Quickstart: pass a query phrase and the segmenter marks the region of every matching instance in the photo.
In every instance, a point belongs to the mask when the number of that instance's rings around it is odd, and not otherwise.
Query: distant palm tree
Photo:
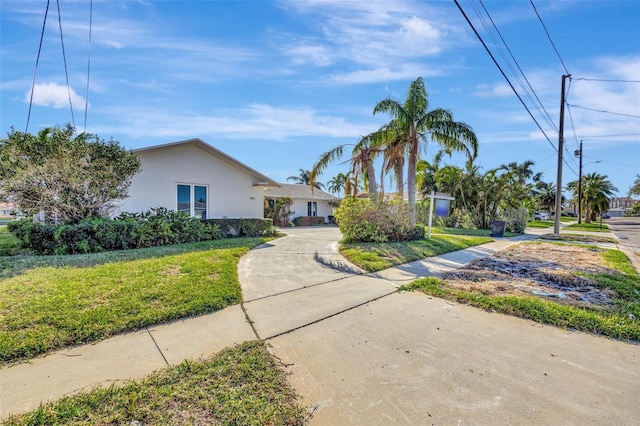
[[[364,181],[365,190],[369,192],[369,196],[375,200],[377,197],[377,185],[373,162],[375,158],[382,150],[377,143],[376,134],[372,134],[362,137],[358,143],[353,146],[350,161],[350,173],[354,182],[353,187],[358,188],[358,183],[362,177]],[[344,144],[336,147],[322,154],[314,165],[310,175],[311,182],[315,182],[316,177],[319,176],[330,163],[342,157],[345,147],[351,144]]]
[[[409,208],[411,221],[415,224],[416,169],[421,146],[427,141],[427,137],[439,144],[448,152],[457,151],[466,152],[468,161],[472,162],[477,156],[478,143],[477,138],[471,127],[464,123],[454,121],[453,116],[450,111],[441,108],[429,110],[428,96],[424,84],[423,79],[420,77],[410,84],[406,100],[402,103],[389,98],[380,101],[374,108],[373,113],[386,112],[390,114],[392,119],[389,125],[397,133],[392,140],[398,139],[403,144],[408,155],[407,184]],[[404,182],[397,182],[399,187]]]
[[[327,182],[327,187],[330,192],[336,194],[348,194],[347,188],[349,187],[350,173],[345,174],[343,173],[339,173]]]
[[[583,194],[583,200],[585,203],[585,223],[589,223],[598,214],[608,211],[609,199],[618,189],[608,180],[606,175],[601,175],[595,172],[583,176],[582,190]]]
[[[629,197],[633,195],[636,195],[640,196],[640,175],[636,175],[636,178],[633,184],[630,188],[628,194]]]
[[[296,175],[287,177],[287,181],[293,181],[297,184],[303,184],[308,186],[312,185],[316,188],[320,189],[324,189],[324,184],[315,181],[314,180],[312,184],[311,175],[311,171],[302,169],[299,169],[299,175],[295,176]]]

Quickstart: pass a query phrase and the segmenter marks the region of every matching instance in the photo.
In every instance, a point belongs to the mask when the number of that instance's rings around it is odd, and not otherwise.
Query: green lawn
[[[640,277],[625,255],[617,250],[605,250],[602,254],[609,266],[621,272],[620,274],[584,274],[595,279],[599,286],[610,290],[614,296],[614,307],[609,310],[562,305],[553,301],[530,296],[515,296],[491,295],[467,291],[447,285],[447,282],[433,277],[419,279],[400,290],[418,289],[429,295],[476,306],[488,311],[509,314],[560,327],[579,330],[602,335],[621,340],[640,341]]]
[[[601,232],[609,232],[608,226],[604,223],[600,224],[599,222],[584,223],[580,224],[576,223],[568,226],[564,229],[575,231],[580,231]]]
[[[527,227],[534,228],[548,228],[554,226],[554,222],[552,221],[548,221],[535,220],[527,222]]]
[[[207,361],[185,361],[179,365],[163,369],[139,381],[130,381],[120,387],[111,387],[67,398],[41,406],[37,410],[7,419],[5,425],[29,425],[78,424],[105,425],[109,424],[130,425],[196,425],[205,424],[228,425],[305,425],[308,413],[299,403],[295,392],[287,385],[286,376],[269,353],[264,343],[253,341],[224,350]]]
[[[380,243],[355,243],[341,244],[340,251],[349,261],[368,272],[373,272],[424,258],[458,250],[493,241],[491,238],[474,236],[437,234],[433,233],[430,239],[404,242]]]
[[[60,348],[100,340],[116,334],[176,319],[215,311],[240,302],[242,297],[237,275],[238,258],[265,239],[230,239],[144,249],[71,256],[24,256],[0,257],[0,364],[32,357]]]
[[[490,229],[483,229],[461,228],[450,228],[436,227],[432,227],[432,234],[460,235],[469,236],[479,236],[490,237],[492,230]],[[511,237],[516,236],[521,234],[510,232],[505,232],[505,237]]]

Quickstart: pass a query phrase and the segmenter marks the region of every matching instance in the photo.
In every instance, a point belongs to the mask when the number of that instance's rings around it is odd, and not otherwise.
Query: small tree
[[[284,197],[282,198],[278,198],[266,199],[264,214],[265,218],[272,218],[274,226],[287,226],[290,222],[290,218],[295,212],[290,209],[294,201],[289,197]]]
[[[23,214],[32,215],[44,211],[48,216],[66,221],[77,221],[87,217],[107,215],[115,206],[116,201],[126,198],[131,179],[142,167],[136,155],[120,146],[118,142],[101,140],[97,135],[84,133],[76,135],[75,130],[70,124],[64,128],[45,128],[36,135],[11,130],[6,139],[0,140],[0,194],[14,202]]]

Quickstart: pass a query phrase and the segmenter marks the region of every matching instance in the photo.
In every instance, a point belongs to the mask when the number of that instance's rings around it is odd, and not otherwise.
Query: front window
[[[178,184],[177,187],[177,210],[188,214],[189,216],[203,219],[207,219],[207,187],[200,185]]]
[[[317,216],[317,202],[308,202],[308,212],[307,216]]]

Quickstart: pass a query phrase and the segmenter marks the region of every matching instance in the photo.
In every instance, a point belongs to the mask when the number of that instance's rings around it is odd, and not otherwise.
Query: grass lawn
[[[565,229],[569,230],[578,231],[604,232],[610,232],[608,227],[604,222],[601,226],[599,222],[585,223],[584,222],[581,224],[573,224],[566,227]]]
[[[493,241],[493,238],[459,235],[448,235],[432,233],[431,239],[403,242],[379,243],[355,243],[341,244],[340,251],[349,261],[368,272],[374,272],[405,263],[478,245]]]
[[[527,227],[532,228],[548,228],[554,226],[554,222],[552,221],[532,220],[534,221],[531,221],[527,222]]]
[[[452,228],[432,227],[432,234],[462,235],[469,236],[479,236],[490,237],[492,230],[490,229],[482,229],[460,228]],[[504,235],[506,237],[513,237],[521,234],[510,232],[505,232]]]
[[[44,405],[34,411],[7,419],[5,425],[17,425],[85,424],[156,425],[211,424],[230,425],[301,425],[306,423],[307,412],[298,402],[296,395],[286,382],[286,376],[268,352],[264,342],[248,342],[232,348],[226,349],[207,361],[185,361],[179,365],[163,369],[139,381],[131,381],[120,387],[111,387],[72,397],[66,397],[58,401]]]
[[[150,325],[215,311],[240,302],[242,297],[237,275],[237,264],[242,254],[266,240],[257,238],[221,240],[144,249],[71,256],[17,256],[0,258],[0,364],[36,356],[56,349],[103,339],[122,332],[139,329]]]
[[[609,310],[563,305],[550,300],[544,300],[532,296],[498,295],[490,295],[462,290],[448,285],[446,281],[431,277],[419,279],[400,290],[418,289],[429,295],[476,306],[488,311],[509,314],[560,327],[598,334],[621,340],[640,341],[640,277],[625,255],[617,250],[607,250],[602,254],[610,267],[620,271],[622,275],[602,274],[583,274],[595,279],[599,286],[610,290],[614,296],[614,307]]]

